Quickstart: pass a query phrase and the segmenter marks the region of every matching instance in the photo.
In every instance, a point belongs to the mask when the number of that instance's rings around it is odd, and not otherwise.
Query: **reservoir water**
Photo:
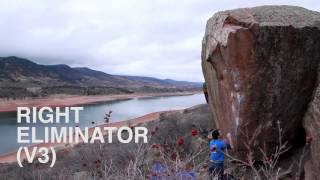
[[[135,98],[127,100],[108,102],[103,102],[99,103],[82,105],[84,108],[84,110],[80,112],[80,127],[90,127],[100,123],[104,122],[105,113],[112,111],[110,122],[122,121],[134,118],[153,112],[168,110],[184,109],[192,106],[205,103],[205,100],[203,94],[193,94],[195,95],[179,96],[160,97],[146,98]],[[65,126],[71,126],[74,118],[71,112],[70,117],[71,122],[67,125],[62,123],[60,124],[45,124],[41,123],[31,124],[18,124],[16,112],[7,112],[3,113],[0,113],[0,154],[7,153],[16,150],[20,146],[17,142],[17,126],[33,126],[37,128],[37,137],[42,137],[44,133],[44,126],[54,126],[58,127]],[[93,121],[96,124],[92,124]]]

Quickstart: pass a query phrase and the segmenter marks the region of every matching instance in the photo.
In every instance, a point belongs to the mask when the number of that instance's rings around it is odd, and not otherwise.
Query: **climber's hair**
[[[216,129],[212,131],[212,138],[215,140],[219,138],[220,134],[219,130],[217,129]]]

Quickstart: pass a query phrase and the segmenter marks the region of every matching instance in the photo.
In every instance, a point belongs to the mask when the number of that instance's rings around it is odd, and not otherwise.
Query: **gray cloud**
[[[319,11],[320,7],[316,1],[308,0],[303,1],[275,0],[246,1],[242,0],[186,0],[182,1],[166,0],[72,0],[65,1],[35,0],[23,1],[19,0],[1,0],[0,5],[0,56],[14,55],[29,58],[41,64],[67,64],[71,66],[85,66],[113,74],[141,75],[182,80],[203,81],[200,62],[201,43],[206,22],[214,13],[221,10],[269,4],[284,4],[297,5]]]

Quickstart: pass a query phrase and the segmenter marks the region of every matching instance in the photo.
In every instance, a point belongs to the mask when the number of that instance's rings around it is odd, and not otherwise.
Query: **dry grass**
[[[190,173],[193,172],[196,174],[196,179],[208,179],[209,154],[208,141],[207,136],[208,132],[213,126],[209,110],[207,106],[201,106],[187,110],[183,112],[167,113],[162,114],[158,121],[151,122],[144,124],[149,130],[149,144],[133,144],[135,143],[122,144],[115,142],[112,144],[80,144],[73,148],[64,150],[58,154],[58,160],[53,168],[38,163],[26,164],[24,168],[18,168],[17,165],[8,165],[0,167],[1,179],[8,179],[67,180],[71,179],[78,180],[129,180],[150,179],[155,176],[170,179],[193,179]],[[239,158],[233,155],[237,152],[226,153],[226,172],[233,175],[237,179],[255,179],[262,180],[266,179],[271,180],[286,179],[299,179],[301,174],[304,161],[305,149],[298,155],[292,166],[288,167],[281,166],[282,156],[287,152],[288,148],[286,142],[282,142],[282,129],[278,123],[279,136],[278,143],[275,149],[271,154],[263,150],[263,148],[253,146],[255,138],[259,133],[259,129],[250,137],[247,132],[242,132],[246,138],[244,144],[248,155],[244,158]],[[155,171],[153,167],[156,164],[161,164],[164,168],[160,171]],[[254,154],[258,149],[263,156],[258,157]],[[122,136],[126,136],[125,132]]]

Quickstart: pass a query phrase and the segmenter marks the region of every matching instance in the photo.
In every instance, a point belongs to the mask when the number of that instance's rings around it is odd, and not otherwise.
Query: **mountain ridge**
[[[36,96],[44,96],[52,94],[71,94],[88,95],[122,93],[147,92],[170,92],[200,89],[202,82],[196,82],[178,81],[170,79],[160,79],[152,77],[120,75],[114,75],[84,67],[71,67],[65,64],[49,65],[44,65],[36,63],[28,59],[12,56],[7,57],[0,57],[0,97],[14,97],[18,95],[14,91],[24,94],[23,97]]]

